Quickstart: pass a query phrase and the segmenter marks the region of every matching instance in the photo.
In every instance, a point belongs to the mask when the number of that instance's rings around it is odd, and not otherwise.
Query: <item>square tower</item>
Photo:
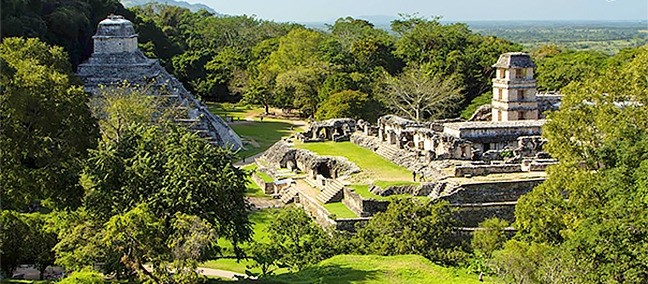
[[[528,54],[519,52],[504,53],[500,56],[497,62],[493,67],[496,68],[496,74],[493,80],[492,121],[535,120],[539,118],[538,104],[536,98],[536,82],[533,77],[533,73],[535,65]]]

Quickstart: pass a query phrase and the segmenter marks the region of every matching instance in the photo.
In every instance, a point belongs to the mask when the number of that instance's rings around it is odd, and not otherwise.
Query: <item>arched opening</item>
[[[316,170],[318,175],[321,175],[326,178],[332,178],[330,170],[326,163],[321,163],[317,166]]]

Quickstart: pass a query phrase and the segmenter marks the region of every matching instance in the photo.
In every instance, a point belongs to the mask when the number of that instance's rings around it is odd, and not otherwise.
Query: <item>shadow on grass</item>
[[[310,267],[297,272],[282,274],[261,279],[260,283],[338,283],[342,284],[353,283],[375,279],[378,271],[366,270],[358,270],[345,266],[330,264],[332,265],[326,265]]]

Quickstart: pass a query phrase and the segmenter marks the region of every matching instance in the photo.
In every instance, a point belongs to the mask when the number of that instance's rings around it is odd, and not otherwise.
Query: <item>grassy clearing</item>
[[[209,111],[223,118],[230,117],[234,120],[245,120],[246,118],[258,120],[262,113],[263,113],[263,109],[256,107],[248,105],[242,106],[230,103],[214,103],[208,102],[207,105]]]
[[[252,156],[262,152],[284,137],[288,137],[295,132],[291,123],[278,121],[243,121],[230,124],[230,127],[246,141],[245,150],[238,152],[239,157],[243,158]]]
[[[248,217],[252,224],[252,228],[254,233],[252,237],[253,241],[262,242],[269,242],[269,239],[267,235],[267,228],[269,224],[273,214],[280,209],[274,209],[270,208],[262,210],[253,212]],[[218,244],[222,249],[223,255],[228,256],[233,256],[233,247],[231,243],[223,238],[218,240]]]
[[[412,178],[411,172],[407,169],[397,165],[387,160],[368,149],[356,145],[350,142],[324,142],[322,143],[307,143],[295,144],[295,147],[312,151],[320,155],[337,156],[341,156],[345,157],[354,163],[359,167],[367,174],[369,179],[389,181],[410,181]]]
[[[363,184],[356,184],[352,185],[348,186],[353,189],[355,193],[356,193],[365,199],[384,200],[389,200],[389,198],[390,197],[377,195],[369,191],[369,185]]]
[[[270,198],[263,190],[263,189],[258,186],[252,179],[249,175],[247,179],[248,183],[246,191],[246,196],[251,197]],[[256,170],[257,166],[254,164],[250,164],[243,167],[241,168],[249,172]]]
[[[467,284],[476,283],[498,283],[497,279],[489,277],[484,277],[484,282],[478,281],[478,275],[470,273],[466,270],[441,267],[420,256],[413,255],[391,256],[382,256],[368,255],[364,256],[350,255],[339,255],[323,261],[317,265],[298,272],[281,274],[262,282],[271,283],[383,283],[389,284],[396,283],[427,283],[431,284],[444,283],[463,283]]]
[[[345,205],[341,202],[333,202],[335,203],[331,203],[323,204],[323,205],[330,214],[335,215],[336,218],[357,218],[358,216]]]
[[[293,121],[282,119],[265,118],[261,122],[261,117],[264,111],[262,108],[247,105],[241,106],[228,103],[209,103],[208,108],[211,112],[224,118],[231,117],[234,122],[230,123],[230,126],[244,141],[246,149],[238,152],[238,156],[242,159],[255,155],[264,151],[283,137],[287,137],[299,130]]]

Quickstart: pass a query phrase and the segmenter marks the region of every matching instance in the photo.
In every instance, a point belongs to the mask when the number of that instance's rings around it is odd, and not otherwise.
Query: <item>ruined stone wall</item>
[[[133,52],[138,49],[137,42],[137,38],[133,36],[134,37],[124,38],[98,37],[94,37],[94,53],[118,53]]]
[[[336,222],[329,218],[329,212],[315,199],[307,195],[308,194],[299,193],[299,202],[307,212],[309,212],[317,224],[324,228],[336,227]]]
[[[296,149],[286,142],[282,140],[277,142],[264,153],[261,158],[268,162],[274,167],[287,168],[290,163],[295,165],[301,170],[312,176],[315,172],[318,165],[325,164],[328,168],[333,176],[336,177],[349,176],[354,173],[360,172],[360,168],[346,158],[342,157],[324,156],[326,157],[319,156],[310,151],[302,149]]]
[[[500,165],[476,165],[456,166],[454,173],[455,177],[472,176],[483,176],[491,174],[502,173],[511,173],[522,172],[522,168],[521,164],[502,164]]]
[[[455,216],[462,227],[478,227],[479,223],[480,223],[487,219],[496,217],[511,223],[515,221],[515,207],[516,203],[512,203],[510,204],[477,205],[463,206],[454,206],[459,209],[455,214]]]
[[[251,175],[251,177],[252,181],[259,187],[264,190],[265,195],[266,194],[275,194],[275,188],[274,183],[270,183],[266,182],[255,172],[254,171]]]
[[[449,192],[442,192],[439,198],[449,201],[452,204],[464,204],[483,203],[502,202],[517,201],[520,196],[529,192],[535,187],[543,182],[543,178],[535,179],[509,181],[504,181],[484,182],[467,184],[463,184],[458,188],[454,188]]]
[[[383,196],[400,195],[405,194],[415,196],[426,196],[430,194],[434,187],[436,183],[421,183],[423,184],[400,185],[396,185],[390,186],[384,189],[378,186],[374,185],[370,185],[369,191],[377,195]]]
[[[347,207],[359,216],[364,217],[368,217],[372,216],[377,213],[386,211],[389,204],[389,201],[380,200],[364,199],[358,194],[351,189],[344,187],[344,197],[342,201]]]

